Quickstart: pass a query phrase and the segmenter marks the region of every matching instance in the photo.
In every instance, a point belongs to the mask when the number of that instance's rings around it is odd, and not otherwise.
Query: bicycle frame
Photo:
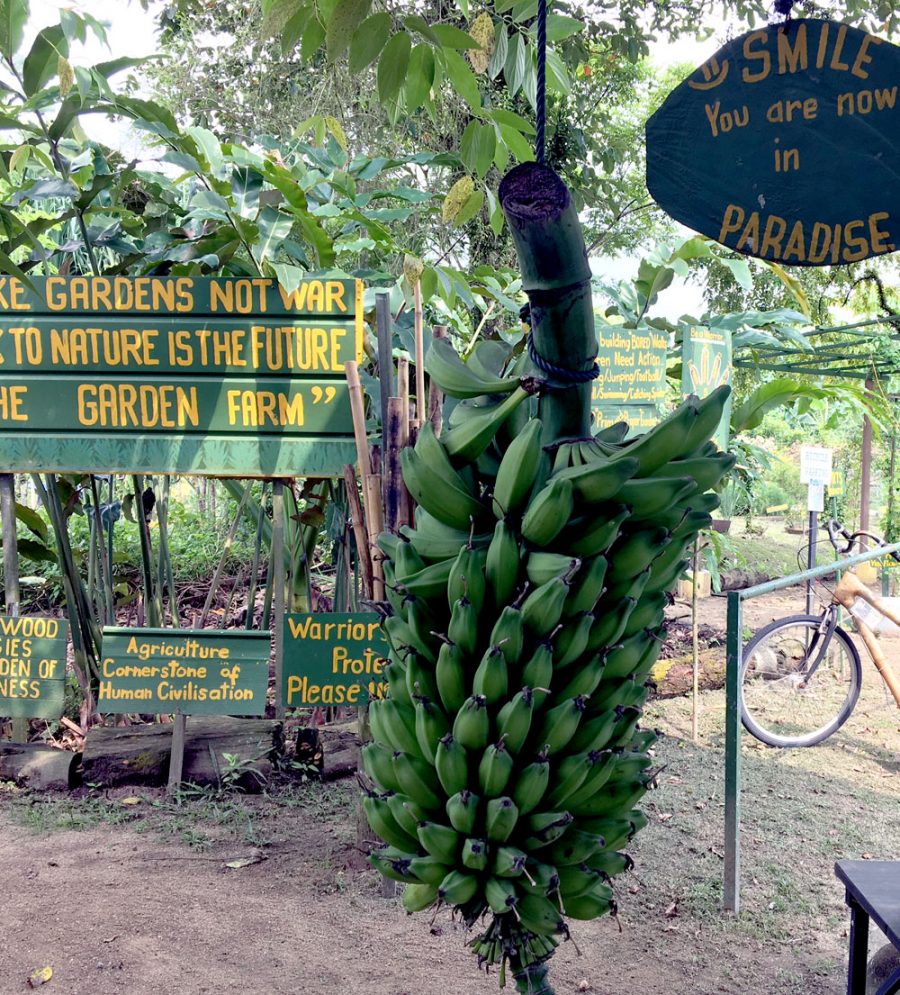
[[[832,601],[850,611],[857,600],[862,599],[877,611],[900,627],[900,615],[886,606],[852,572],[847,572],[841,578],[833,592]],[[866,623],[854,615],[853,622],[883,680],[900,708],[900,680],[887,660],[876,635]]]

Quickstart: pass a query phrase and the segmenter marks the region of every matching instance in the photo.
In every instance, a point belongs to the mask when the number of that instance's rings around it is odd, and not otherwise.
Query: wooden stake
[[[172,726],[172,737],[168,780],[167,785],[167,794],[171,796],[177,793],[180,787],[183,775],[184,751],[186,732],[186,715],[179,710],[175,714]]]
[[[429,390],[428,417],[432,424],[436,435],[440,435],[442,423],[443,393],[432,379]],[[433,329],[434,338],[447,338],[448,328],[444,325],[436,325]]]
[[[400,461],[400,453],[403,446],[402,438],[406,433],[403,428],[408,429],[408,422],[404,421],[404,409],[408,406],[403,403],[402,397],[391,397],[388,403],[387,446],[385,454],[384,490],[385,498],[384,509],[385,525],[388,531],[396,532],[399,526],[404,503],[402,493],[404,489]]]
[[[419,419],[423,418],[426,408],[423,331],[424,321],[420,282],[418,280],[414,287],[414,333],[415,355],[415,383],[416,411]]]
[[[285,529],[284,484],[283,480],[274,480],[273,485],[273,501],[272,542],[274,574],[273,601],[273,623],[275,650],[274,666],[275,686],[275,719],[284,719],[283,688],[283,629],[285,618],[285,568],[284,545]]]
[[[373,578],[372,593],[373,601],[384,601],[384,576],[381,557],[376,544],[378,536],[384,528],[381,485],[381,476],[374,474],[367,474],[363,479],[363,491],[366,504],[366,516],[371,553]]]
[[[396,395],[393,383],[392,336],[393,320],[390,309],[390,294],[386,291],[376,292],[376,321],[378,356],[378,368],[381,393],[382,452],[386,452],[387,444],[386,430],[387,426],[387,410],[389,397]]]
[[[363,478],[372,472],[371,462],[365,425],[364,405],[361,382],[359,377],[358,366],[355,361],[348,361],[345,365],[345,374],[348,384],[355,441],[360,474]]]
[[[699,637],[698,614],[698,587],[697,578],[699,547],[699,536],[695,539],[692,560],[692,597],[691,602],[692,612],[691,616],[692,624],[692,681],[693,685],[692,704],[692,742],[699,743]]]
[[[7,613],[13,617],[19,617],[20,601],[15,503],[14,478],[13,474],[0,474],[0,517],[2,521],[4,584],[5,605]],[[12,742],[25,743],[28,739],[29,719],[22,717],[12,718],[11,725]],[[101,534],[99,541],[103,542]]]
[[[410,405],[409,392],[409,360],[402,356],[398,361],[398,396],[400,404],[398,433],[396,439],[397,452],[396,456],[397,466],[396,478],[397,501],[397,513],[395,529],[399,529],[401,525],[409,525],[412,521],[412,500],[404,484],[399,464],[399,452],[410,445],[410,429],[416,427],[411,416],[410,408],[415,408],[415,404]]]
[[[344,479],[351,520],[357,551],[358,560],[362,582],[365,599],[372,599],[372,561],[369,548],[365,521],[359,495],[357,478],[354,468],[349,464],[344,467]]]

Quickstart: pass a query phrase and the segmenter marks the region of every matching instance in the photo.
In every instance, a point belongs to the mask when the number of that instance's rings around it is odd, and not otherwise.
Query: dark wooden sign
[[[35,277],[38,294],[13,278],[0,278],[0,471],[172,472],[224,476],[335,476],[356,457],[344,363],[363,359],[362,287],[358,281],[326,278],[304,280],[292,294],[267,278],[139,277]]]
[[[68,622],[59,619],[30,616],[0,616],[0,715],[17,718],[24,717],[55,719],[63,714]]]
[[[849,25],[826,20],[799,19],[749,32],[729,42],[674,91],[647,123],[647,184],[654,199],[673,218],[739,252],[785,264],[815,266],[855,262],[894,251],[900,240],[900,175],[897,171],[896,136],[900,127],[900,48]]]
[[[185,630],[106,627],[103,631],[98,707],[101,712],[122,713],[168,713],[264,716],[266,705],[269,671],[270,637],[268,632],[204,630]]]
[[[592,412],[596,428],[605,428],[619,421],[628,421],[631,435],[646,432],[661,419],[661,406],[669,394],[666,379],[666,365],[668,342],[666,333],[647,327],[634,329],[605,322],[598,318],[594,321],[598,340],[597,362],[601,373],[592,383]]]
[[[287,614],[284,623],[284,704],[288,707],[324,705],[364,705],[370,697],[383,697],[388,689],[381,676],[388,650],[378,615],[373,612],[343,613]]]

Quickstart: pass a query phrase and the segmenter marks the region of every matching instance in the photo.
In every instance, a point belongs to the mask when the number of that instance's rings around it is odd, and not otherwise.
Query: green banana
[[[519,811],[511,797],[503,796],[498,798],[492,798],[487,802],[485,822],[487,839],[493,842],[503,843],[507,841],[515,828],[519,818]]]
[[[416,572],[403,577],[399,576],[395,568],[395,580],[397,586],[403,593],[428,600],[437,598],[445,594],[453,565],[453,561],[444,561],[426,565]]]
[[[620,637],[626,640],[640,631],[649,628],[653,628],[660,624],[664,616],[664,609],[668,601],[668,596],[660,591],[642,596],[632,612]]]
[[[565,757],[557,764],[554,773],[555,786],[549,792],[546,797],[547,804],[553,807],[564,804],[569,797],[577,791],[596,762],[595,755],[591,751],[581,754]]]
[[[697,489],[703,492],[715,487],[736,462],[736,458],[733,454],[718,453],[711,457],[696,457],[674,461],[656,471],[654,475],[661,475],[664,471],[676,473],[680,476],[690,476],[694,481]]]
[[[690,451],[694,447],[687,445],[691,437],[691,432],[697,423],[699,414],[699,408],[696,397],[688,397],[674,413],[659,423],[651,430],[624,447],[621,451],[626,459],[637,460],[638,466],[632,475],[646,477],[669,461],[673,453]]]
[[[426,852],[446,865],[453,866],[460,851],[461,845],[461,837],[453,828],[436,823],[427,821],[420,824],[417,831],[419,842]]]
[[[415,728],[417,741],[423,756],[430,762],[434,763],[436,746],[443,736],[448,735],[449,729],[447,718],[442,710],[427,697],[420,697],[417,702],[415,708]]]
[[[607,747],[621,716],[614,708],[606,712],[591,716],[581,723],[578,729],[568,744],[568,749],[577,753],[588,749],[603,750]]]
[[[405,525],[401,526],[400,533],[414,549],[417,554],[426,562],[436,562],[456,558],[461,547],[470,543],[477,549],[486,548],[490,538],[490,533],[471,534],[470,523],[463,529],[458,529],[441,522],[420,506],[415,509],[415,528]]]
[[[415,837],[411,836],[402,829],[393,816],[385,800],[373,793],[368,793],[363,796],[362,804],[369,826],[376,835],[390,845],[396,847],[404,853],[415,853],[418,848],[418,843]]]
[[[464,363],[448,339],[434,338],[425,356],[425,370],[446,395],[458,398],[471,398],[483,395],[510,393],[518,387],[518,380],[513,378],[487,377],[483,375],[483,369]]]
[[[443,445],[450,458],[458,464],[466,464],[474,462],[485,450],[493,440],[499,428],[521,403],[531,396],[528,390],[521,385],[515,387],[508,397],[499,403],[471,409],[467,418],[444,433],[441,439]]]
[[[595,620],[591,628],[585,652],[596,652],[617,642],[625,628],[636,603],[636,599],[627,596],[619,599],[604,599],[594,612]]]
[[[451,562],[445,587],[449,605],[451,609],[457,600],[466,597],[474,607],[476,612],[480,612],[484,603],[486,586],[484,569],[486,557],[486,549],[477,549],[468,542],[460,550],[455,561]],[[443,593],[444,587],[437,594]]]
[[[541,585],[555,578],[569,574],[580,565],[580,559],[563,554],[540,550],[536,550],[529,553],[525,562],[526,575],[529,582],[534,585]]]
[[[415,840],[416,836],[416,829],[419,822],[426,818],[425,810],[416,805],[411,799],[404,795],[396,793],[391,793],[386,798],[387,805],[400,828]]]
[[[517,893],[514,885],[504,878],[491,876],[485,881],[484,888],[485,898],[490,909],[496,915],[501,915],[510,911],[517,903]]]
[[[401,900],[404,909],[410,914],[424,910],[434,904],[438,897],[438,889],[435,885],[414,883],[406,885]]]
[[[576,805],[569,803],[573,815],[579,817],[584,816],[594,818],[605,817],[614,817],[631,810],[634,805],[646,793],[647,787],[641,782],[630,782],[620,786],[608,785],[602,793],[598,793]]]
[[[613,898],[612,890],[604,883],[598,881],[592,888],[578,896],[567,900],[565,904],[566,915],[573,919],[584,920],[591,920],[607,913],[614,914],[616,910],[616,904]]]
[[[642,630],[607,653],[605,679],[623,678],[632,674],[638,666],[647,648],[656,639],[646,630]]]
[[[553,645],[553,655],[556,668],[562,670],[581,658],[585,653],[595,621],[595,615],[590,611],[584,611],[579,616],[569,619],[558,632]]]
[[[604,854],[616,851],[627,843],[633,833],[632,822],[630,816],[626,818],[607,818],[609,817],[582,819],[578,821],[583,830],[603,837],[606,847],[584,862],[590,867],[602,867]]]
[[[515,531],[505,520],[499,520],[496,525],[487,553],[485,572],[487,585],[496,606],[501,607],[509,604],[516,588],[519,568],[519,546]]]
[[[546,747],[549,754],[557,753],[564,748],[574,735],[577,729],[585,710],[586,699],[582,697],[576,697],[565,701],[548,710],[544,715],[542,724],[534,741]]]
[[[571,674],[568,670],[564,673],[571,679],[554,696],[560,700],[570,699],[579,696],[591,696],[605,675],[605,658],[601,653],[596,653],[591,657],[587,658],[579,667],[571,667]]]
[[[519,890],[530,895],[537,895],[550,898],[559,889],[559,876],[555,867],[548,863],[531,859],[525,867],[526,880],[516,883]]]
[[[383,789],[393,791],[398,793],[402,790],[395,774],[392,762],[393,749],[388,749],[380,743],[370,741],[363,744],[361,748],[361,758],[363,769],[370,778]]]
[[[538,759],[524,768],[519,774],[512,789],[511,796],[518,809],[520,817],[530,813],[541,803],[547,790],[549,782],[550,766],[547,756],[542,754]]]
[[[595,854],[584,864],[590,870],[598,873],[608,879],[630,870],[634,867],[634,860],[627,854],[606,848]]]
[[[473,695],[483,696],[489,706],[495,705],[506,696],[508,689],[508,668],[502,646],[491,645],[483,656],[473,677],[472,688]]]
[[[583,862],[579,864],[563,866],[558,869],[560,893],[565,900],[578,897],[592,888],[596,883],[605,880],[602,872],[589,866]]]
[[[574,495],[572,483],[564,478],[552,480],[532,498],[523,516],[521,524],[521,532],[524,538],[535,545],[541,547],[547,547],[559,533],[572,514]]]
[[[608,508],[606,515],[594,515],[573,519],[559,535],[559,545],[572,553],[584,557],[605,554],[616,540],[622,525],[630,515],[629,510],[622,505],[616,505]]]
[[[616,498],[630,508],[633,519],[652,520],[653,516],[695,493],[697,488],[691,477],[655,477],[630,480],[623,484]]]
[[[432,468],[426,465],[413,449],[401,450],[401,466],[404,482],[410,494],[419,505],[444,524],[469,532],[472,522],[478,522],[483,519],[487,509],[468,489],[462,489],[452,478],[437,476]]]
[[[541,640],[527,664],[523,668],[521,677],[523,685],[531,689],[534,697],[534,708],[540,708],[543,704],[550,687],[554,671],[553,646],[549,640]]]
[[[443,805],[439,794],[440,786],[433,768],[425,761],[401,752],[395,752],[392,756],[395,780],[401,792],[416,800],[419,805],[429,810],[440,810]]]
[[[728,399],[731,393],[731,385],[722,385],[705,397],[701,399],[697,405],[697,417],[690,429],[686,445],[688,451],[695,450],[707,442],[719,425]]]
[[[534,693],[527,685],[504,704],[498,713],[496,721],[498,735],[504,742],[511,754],[516,755],[520,753],[528,737],[534,713]]]
[[[408,872],[422,883],[433,886],[439,885],[452,867],[433,855],[429,854],[425,856],[416,856],[409,859]]]
[[[479,798],[466,788],[449,797],[445,807],[446,813],[452,827],[465,836],[470,835],[475,827],[478,811]]]
[[[516,912],[519,920],[526,929],[538,935],[548,935],[565,932],[566,927],[559,910],[546,896],[524,894],[516,904]]]
[[[453,738],[468,750],[482,750],[487,745],[490,731],[490,718],[487,708],[486,700],[481,696],[469,696],[455,717],[452,732]]]
[[[491,866],[492,872],[495,876],[506,878],[517,877],[522,874],[527,860],[527,854],[521,850],[511,846],[501,846],[495,849],[493,862]]]
[[[580,863],[588,859],[606,845],[603,836],[588,833],[570,826],[565,834],[552,844],[546,851],[546,859],[559,867]]]
[[[524,631],[525,617],[523,611],[513,605],[506,605],[502,610],[491,632],[489,639],[490,646],[499,648],[507,663],[511,665],[518,663],[524,644]]]
[[[570,482],[574,492],[582,501],[594,504],[614,499],[627,505],[629,501],[621,496],[628,481],[636,474],[639,465],[637,461],[627,456],[610,461],[595,461],[582,466],[565,469],[551,476],[551,483],[565,479]]]
[[[448,640],[444,640],[439,651],[435,671],[435,681],[440,701],[447,713],[456,715],[468,695],[466,674],[464,664],[464,657],[458,646]]]
[[[566,616],[573,616],[583,612],[592,611],[604,591],[603,583],[606,577],[609,561],[602,555],[598,555],[582,563],[581,569],[574,575],[574,580],[564,606]]]
[[[538,418],[529,420],[525,429],[517,435],[507,448],[500,463],[493,490],[492,506],[495,514],[499,519],[518,514],[532,487],[538,471],[542,454],[541,442],[542,424]]]
[[[482,756],[478,770],[478,782],[480,794],[487,799],[496,798],[503,794],[509,782],[513,769],[513,760],[502,739],[496,743],[488,746]]]
[[[521,605],[521,617],[525,625],[533,632],[540,637],[546,636],[559,624],[565,603],[570,590],[570,574],[555,578],[541,585],[528,593]]]
[[[398,851],[392,847],[388,847],[373,851],[367,857],[370,864],[384,876],[395,881],[408,882],[411,876],[410,867],[411,858],[404,856],[398,856]]]
[[[433,668],[426,667],[414,652],[407,657],[406,664],[405,680],[408,693],[412,701],[426,696],[431,702],[438,699],[438,691]],[[397,700],[396,705],[402,707],[401,703]],[[407,749],[403,746],[398,746],[399,749]],[[414,751],[406,750],[406,752],[416,752]],[[406,709],[404,714],[410,710]]]
[[[464,596],[456,601],[453,606],[447,630],[447,638],[459,647],[459,651],[465,656],[471,656],[475,652],[478,634],[478,613],[470,601]]]
[[[594,796],[609,780],[616,768],[617,756],[612,750],[595,750],[591,751],[596,759],[580,787],[570,795],[567,801],[575,806]]]
[[[468,757],[466,749],[450,734],[446,734],[438,742],[434,757],[434,764],[437,777],[442,787],[448,796],[453,796],[467,788],[468,778]]]
[[[452,870],[443,880],[438,888],[438,897],[445,903],[458,906],[463,905],[474,897],[478,890],[479,882],[477,876],[458,870]]]
[[[610,551],[610,558],[615,564],[616,575],[622,577],[635,576],[646,570],[653,562],[670,540],[670,531],[664,528],[648,527],[623,534]]]
[[[471,870],[480,871],[486,869],[488,861],[488,847],[486,841],[482,839],[473,839],[469,838],[464,841],[462,853],[462,863]]]
[[[574,821],[574,817],[569,811],[553,811],[533,814],[526,820],[526,826],[532,834],[527,841],[530,850],[539,849],[552,843],[563,835]]]

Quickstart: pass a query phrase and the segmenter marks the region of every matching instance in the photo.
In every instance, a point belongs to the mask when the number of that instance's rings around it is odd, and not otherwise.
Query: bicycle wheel
[[[862,675],[859,655],[851,639],[843,629],[836,627],[830,637],[819,632],[822,622],[821,616],[799,615],[777,620],[756,633],[744,649],[741,679],[741,716],[745,728],[762,742],[775,747],[802,747],[816,745],[835,732],[849,717],[859,697]]]

